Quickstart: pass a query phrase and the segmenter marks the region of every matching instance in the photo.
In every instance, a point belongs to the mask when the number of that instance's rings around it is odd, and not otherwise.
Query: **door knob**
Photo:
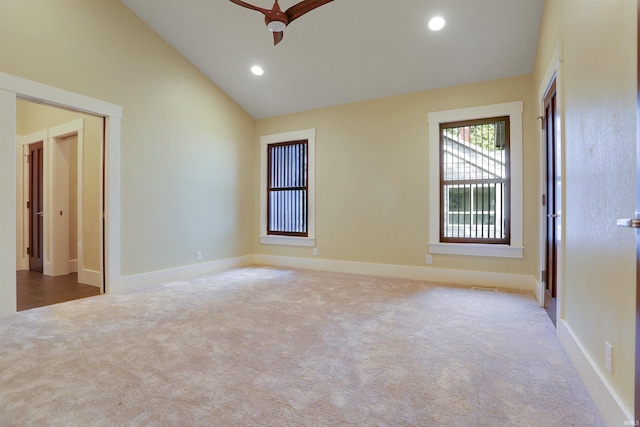
[[[44,212],[42,211],[38,212],[37,213],[38,216],[43,216]]]
[[[559,216],[556,214],[547,214],[547,217],[550,218],[556,218]]]
[[[617,222],[617,226],[621,227],[630,228],[640,228],[640,218],[627,218],[623,219],[618,219]]]

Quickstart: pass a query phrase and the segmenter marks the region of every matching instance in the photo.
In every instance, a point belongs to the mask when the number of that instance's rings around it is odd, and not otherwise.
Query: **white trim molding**
[[[513,291],[530,293],[532,296],[536,295],[536,281],[534,277],[527,275],[448,269],[444,269],[428,267],[386,264],[333,260],[313,258],[293,257],[259,254],[254,254],[255,264],[271,266],[307,269],[345,273],[428,281],[445,285],[469,287],[475,286],[502,289]]]
[[[272,235],[260,235],[259,238],[261,244],[268,244],[285,245],[294,246],[315,247],[315,239],[311,238],[290,236]]]
[[[522,258],[524,253],[523,240],[523,168],[522,160],[523,142],[522,120],[523,101],[515,101],[503,103],[428,113],[429,139],[429,252],[436,253],[458,255]],[[447,244],[440,242],[440,154],[440,123],[497,117],[510,116],[510,159],[511,187],[510,226],[511,240],[509,245],[467,244]]]
[[[625,407],[622,401],[599,368],[575,334],[568,323],[563,319],[559,319],[557,323],[557,335],[561,343],[581,378],[586,388],[600,412],[607,425],[611,426],[636,425],[634,419],[633,414],[631,409]]]
[[[106,292],[120,291],[120,128],[122,116],[122,107],[99,100],[8,74],[0,72],[0,233],[3,237],[0,241],[0,317],[16,313],[16,278],[15,274],[16,258],[16,129],[16,100],[19,98],[105,117],[105,209],[104,213],[105,221],[105,264],[100,266],[105,276]]]
[[[16,220],[17,204],[16,195],[17,182],[16,169],[16,92],[5,88],[0,79],[0,236],[3,236],[0,240],[0,317],[16,313],[17,309],[16,275],[15,270],[17,261],[16,256]]]
[[[120,282],[121,286],[120,291],[128,291],[160,284],[172,282],[209,274],[250,265],[254,263],[254,255],[248,255],[239,257],[189,265],[163,270],[122,277]]]
[[[470,243],[466,244],[431,242],[429,244],[429,250],[431,253],[463,255],[493,257],[516,258],[523,258],[524,247],[520,246],[491,244],[476,244]]]
[[[310,129],[260,136],[260,225],[259,242],[262,244],[269,244],[299,246],[304,246],[311,247],[315,246],[315,158],[316,128]],[[308,237],[281,236],[267,235],[267,146],[270,144],[293,141],[298,141],[301,140],[308,140],[307,166],[308,180],[307,184],[308,192],[308,217],[307,219]]]
[[[556,118],[556,140],[559,151],[555,154],[561,158],[557,165],[557,176],[560,178],[556,188],[559,193],[559,212],[565,212],[565,183],[564,172],[565,166],[564,139],[563,74],[562,70],[563,54],[561,42],[556,47],[538,89],[538,100],[539,116],[545,117],[544,99],[554,79],[556,84],[556,114],[560,117]],[[566,229],[564,215],[559,215],[556,233],[559,241],[556,257],[557,270],[556,275],[556,324],[564,315],[564,268],[565,238],[564,234]],[[540,205],[540,211],[539,228],[540,232],[539,241],[539,268],[541,272],[546,269],[547,227],[546,205]],[[546,178],[547,180],[546,159],[545,132],[539,132],[540,184],[539,193],[547,197]],[[544,291],[540,297],[540,305],[544,307]]]

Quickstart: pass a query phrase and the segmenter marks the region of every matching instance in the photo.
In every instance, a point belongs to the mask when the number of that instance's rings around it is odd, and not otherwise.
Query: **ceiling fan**
[[[284,38],[284,30],[288,24],[310,11],[334,0],[304,0],[289,8],[284,13],[280,8],[277,0],[275,2],[271,10],[266,9],[252,5],[241,0],[230,0],[231,2],[243,7],[261,12],[265,17],[266,26],[273,32],[274,42],[275,46]]]

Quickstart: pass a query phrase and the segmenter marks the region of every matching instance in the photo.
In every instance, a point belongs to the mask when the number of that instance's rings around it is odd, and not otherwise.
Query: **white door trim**
[[[29,230],[30,226],[29,209],[26,208],[26,202],[29,201],[29,166],[27,160],[29,156],[29,145],[34,143],[41,142],[44,147],[44,142],[47,138],[47,131],[45,130],[26,135],[16,137],[16,165],[17,169],[16,178],[22,177],[21,181],[17,182],[17,214],[16,236],[17,240],[16,255],[17,259],[16,270],[29,270],[29,257],[27,254],[27,248],[29,245]]]
[[[564,112],[563,105],[562,46],[558,45],[554,51],[538,91],[538,99],[540,116],[544,116],[545,109],[544,104],[545,96],[555,78],[556,84],[556,110],[561,118],[556,123],[557,139],[560,150],[559,154],[561,162],[558,176],[562,177],[560,201],[558,209],[561,213],[565,213],[564,204],[564,144],[564,131],[563,122]],[[557,266],[556,293],[556,325],[564,316],[563,280],[564,276],[564,243],[565,217],[561,214],[558,220],[560,224],[558,249],[556,262]],[[540,209],[540,274],[545,269],[546,227],[546,207],[541,204]],[[540,194],[546,194],[546,165],[545,134],[540,131]],[[544,306],[544,283],[539,275],[539,290],[538,295],[540,306]]]
[[[105,221],[105,252],[103,269],[105,276],[106,292],[118,292],[120,288],[121,261],[120,256],[120,137],[122,110],[120,106],[0,72],[0,235],[4,236],[0,241],[0,317],[16,313],[16,278],[15,274],[16,258],[16,163],[16,99],[20,98],[105,117]]]

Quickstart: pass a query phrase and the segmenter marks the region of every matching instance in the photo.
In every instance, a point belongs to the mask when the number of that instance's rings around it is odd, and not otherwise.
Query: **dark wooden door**
[[[29,268],[34,271],[43,272],[43,215],[44,210],[43,203],[43,142],[29,144],[29,250]]]
[[[546,193],[545,198],[546,230],[545,268],[542,276],[545,284],[545,309],[555,326],[556,323],[557,287],[557,264],[558,242],[557,227],[558,221],[559,171],[558,167],[559,153],[558,142],[556,136],[556,87],[555,79],[545,95],[543,123],[546,155]]]

